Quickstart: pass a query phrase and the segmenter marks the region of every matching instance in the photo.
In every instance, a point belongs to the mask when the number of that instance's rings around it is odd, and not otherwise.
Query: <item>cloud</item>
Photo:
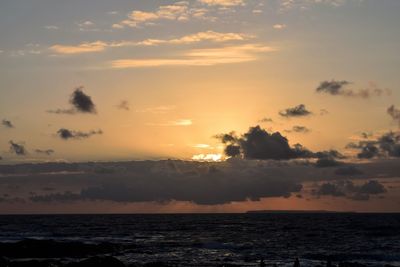
[[[8,128],[14,128],[14,126],[12,122],[8,120],[4,119],[3,119],[1,124],[5,127]]]
[[[48,149],[44,150],[40,149],[36,149],[35,152],[35,153],[39,154],[43,154],[48,156],[52,155],[55,151],[52,149]]]
[[[176,160],[146,161],[69,163],[63,162],[52,162],[17,165],[0,165],[1,181],[13,188],[24,188],[26,193],[17,195],[29,201],[29,191],[35,191],[39,197],[32,201],[41,201],[46,203],[74,201],[78,203],[86,201],[141,202],[157,202],[166,204],[170,201],[188,201],[193,203],[214,205],[246,200],[256,201],[262,198],[275,197],[288,197],[292,195],[302,194],[306,199],[310,193],[308,185],[327,183],[335,184],[343,180],[343,176],[338,176],[335,172],[336,168],[317,168],[303,160],[280,161],[266,160],[247,160],[236,158],[231,158],[226,161],[218,162],[204,162]],[[361,186],[367,181],[390,178],[398,176],[400,158],[396,160],[380,160],[369,162],[357,162],[352,165],[364,173],[354,177],[357,188]],[[367,186],[358,192],[375,192]],[[50,192],[42,191],[45,186],[55,189]],[[12,193],[3,186],[3,193]],[[314,197],[317,191],[319,187],[315,187]],[[70,191],[68,195],[64,193]]]
[[[228,64],[248,62],[254,61],[258,59],[257,54],[262,53],[276,51],[276,49],[274,48],[257,44],[247,44],[245,45],[231,46],[219,48],[213,48],[195,49],[185,52],[181,57],[175,58],[138,59],[125,59],[115,60],[111,62],[111,67],[117,69],[134,68],[155,67],[178,66],[209,66],[221,64]]]
[[[88,113],[95,114],[97,113],[95,105],[90,96],[84,93],[83,91],[83,87],[82,86],[75,89],[70,98],[70,103],[73,107],[74,108],[66,109],[60,109],[50,110],[46,111],[49,113],[58,114],[67,114],[72,115],[78,113]]]
[[[342,162],[338,161],[337,160],[333,158],[328,157],[326,158],[321,158],[316,161],[315,166],[318,168],[326,168],[339,166],[343,164]]]
[[[345,176],[354,176],[363,174],[365,173],[356,167],[354,166],[345,166],[336,169],[335,172],[336,175]]]
[[[114,173],[91,173],[91,178],[96,177],[96,185],[83,185],[81,190],[66,193],[58,192],[30,197],[32,202],[46,202],[93,201],[108,201],[124,203],[141,202],[153,202],[166,203],[170,201],[187,201],[201,205],[215,205],[247,200],[258,201],[262,198],[275,197],[288,197],[293,193],[299,193],[303,186],[293,178],[281,178],[266,174],[264,169],[256,169],[245,167],[210,165],[213,163],[186,162],[180,161],[160,161],[158,162],[138,162],[128,163],[132,167],[119,169]],[[76,176],[74,180],[88,177],[87,173]],[[123,169],[128,171],[121,171]]]
[[[76,54],[87,53],[100,52],[105,50],[108,46],[108,44],[102,41],[97,41],[95,42],[86,42],[76,46],[68,45],[54,45],[50,47],[50,51],[51,50],[56,53],[61,54]]]
[[[63,45],[59,44],[51,46],[49,49],[58,54],[64,54],[69,55],[87,53],[102,52],[109,48],[115,48],[137,46],[143,46],[174,45],[180,45],[198,43],[207,41],[210,42],[220,43],[234,41],[242,41],[247,40],[253,38],[253,36],[246,34],[229,32],[225,33],[221,32],[217,32],[209,30],[209,31],[200,32],[183,36],[179,38],[169,39],[147,39],[140,41],[120,41],[108,42],[102,41],[90,42],[86,42],[76,45]]]
[[[397,158],[400,157],[400,132],[396,132],[390,131],[379,136],[375,139],[362,140],[357,143],[350,143],[345,147],[349,149],[359,150],[357,157],[361,159],[371,159],[377,157],[393,157]]]
[[[140,110],[136,110],[136,112],[150,113],[159,114],[164,114],[173,110],[176,109],[176,106],[170,105],[164,105],[166,106],[161,106],[145,108]]]
[[[145,125],[152,126],[191,126],[193,124],[192,120],[188,119],[181,119],[177,120],[171,121],[164,123],[148,123]]]
[[[191,13],[194,11],[189,8],[189,3],[185,1],[180,1],[170,5],[165,5],[158,7],[157,11],[151,12],[136,10],[132,11],[128,16],[128,18],[118,23],[113,25],[113,28],[123,28],[127,26],[130,27],[138,27],[142,25],[147,25],[155,22],[160,20],[183,21],[187,21],[191,15]]]
[[[267,123],[271,122],[272,124],[273,120],[274,119],[267,117],[265,117],[260,120],[258,121],[261,123]]]
[[[96,113],[96,109],[94,104],[90,96],[87,95],[82,91],[83,87],[78,87],[80,88],[75,89],[71,97],[70,102],[76,109],[78,111],[84,113]]]
[[[308,133],[312,131],[308,128],[304,126],[300,126],[296,125],[297,126],[293,126],[291,130],[284,130],[289,133],[291,132],[300,133]]]
[[[128,101],[127,100],[123,100],[116,106],[119,110],[120,109],[128,111],[130,110],[130,105]]]
[[[276,24],[272,26],[274,27],[273,28],[277,30],[281,30],[286,28],[288,26],[284,24]]]
[[[317,189],[313,191],[313,194],[319,196],[323,196],[344,197],[355,200],[362,201],[369,200],[370,195],[377,195],[382,194],[387,192],[386,188],[379,182],[375,180],[371,180],[360,185],[356,185],[351,181],[339,181],[324,183],[320,185]]]
[[[289,118],[292,117],[301,117],[308,116],[312,114],[313,113],[308,110],[307,110],[305,105],[303,104],[301,104],[292,108],[288,108],[283,111],[279,112],[279,115]]]
[[[239,6],[243,6],[245,5],[245,1],[243,0],[198,0],[200,3],[205,4],[209,6],[221,6],[226,7]]]
[[[236,157],[241,156],[246,159],[260,159],[286,160],[300,158],[308,158],[329,159],[342,158],[343,156],[335,150],[315,152],[308,150],[298,143],[292,147],[290,146],[287,138],[283,136],[278,132],[273,133],[269,133],[264,129],[259,126],[249,128],[248,132],[240,136],[238,136],[234,131],[227,134],[219,134],[214,137],[218,139],[225,145],[225,154],[229,157]]]
[[[102,130],[92,130],[88,132],[76,131],[71,130],[63,128],[62,128],[57,131],[57,135],[62,139],[64,140],[75,139],[85,139],[90,137],[94,135],[99,135],[103,134]]]
[[[400,126],[400,109],[397,108],[393,105],[391,105],[387,110],[387,112],[391,117],[393,120],[398,122]]]
[[[335,96],[339,95],[347,97],[369,98],[373,96],[390,95],[391,91],[388,89],[382,89],[378,87],[374,82],[370,82],[367,88],[357,90],[351,89],[346,87],[352,83],[345,80],[340,81],[332,80],[330,81],[325,81],[321,82],[319,86],[316,88],[316,92],[321,93],[326,93]]]
[[[57,30],[60,28],[57,26],[52,25],[49,25],[45,26],[45,29],[50,30]]]
[[[14,153],[19,156],[24,156],[28,153],[23,144],[14,143],[11,139],[9,142],[10,146],[10,152],[13,153]]]

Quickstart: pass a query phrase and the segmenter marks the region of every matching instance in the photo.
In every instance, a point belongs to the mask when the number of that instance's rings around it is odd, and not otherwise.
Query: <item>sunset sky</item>
[[[400,52],[400,0],[194,0],[190,1],[150,0],[14,0],[0,2],[0,213],[79,212],[241,212],[251,209],[311,209],[377,211],[400,211]],[[125,162],[151,160],[145,163],[131,162],[131,168]],[[143,190],[143,197],[130,198]],[[52,167],[41,163],[59,162]],[[14,164],[33,163],[27,167]],[[89,161],[105,165],[89,165]]]

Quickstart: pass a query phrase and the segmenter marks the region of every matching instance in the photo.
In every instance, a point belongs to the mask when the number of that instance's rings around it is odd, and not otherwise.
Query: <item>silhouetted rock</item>
[[[107,256],[103,257],[94,257],[90,258],[77,262],[67,264],[66,267],[125,267],[125,264],[113,257]]]
[[[41,240],[28,239],[13,243],[0,243],[0,256],[12,258],[59,258],[66,257],[81,258],[89,256],[114,252],[119,250],[120,246],[111,243],[91,244],[87,244],[79,242],[59,242],[52,240]]]
[[[341,262],[340,264],[339,262],[339,267],[367,267],[365,266],[367,265],[356,262]]]
[[[300,263],[298,258],[296,258],[294,263],[294,267],[300,267]]]
[[[35,260],[25,260],[23,261],[15,261],[9,262],[9,264],[4,266],[11,267],[58,267],[62,264],[56,261],[49,261],[43,260],[45,261]]]
[[[144,267],[171,267],[167,264],[162,262],[149,262],[151,263],[147,263],[142,266]]]

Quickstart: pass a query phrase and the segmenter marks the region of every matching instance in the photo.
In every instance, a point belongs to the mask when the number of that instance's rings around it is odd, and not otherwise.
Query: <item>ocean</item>
[[[170,266],[259,266],[261,258],[268,265],[293,266],[294,259],[298,257],[302,266],[326,265],[327,258],[335,264],[342,262],[355,262],[371,266],[400,266],[400,214],[327,213],[269,213],[267,214],[200,214],[118,215],[6,215],[0,216],[0,255],[12,259],[51,258],[62,262],[78,260],[92,255],[104,255],[113,256],[128,266],[137,266],[157,262]]]

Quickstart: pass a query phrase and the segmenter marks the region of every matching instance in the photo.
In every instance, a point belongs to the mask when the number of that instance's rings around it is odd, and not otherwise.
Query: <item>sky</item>
[[[0,213],[187,212],[242,212],[255,209],[313,209],[388,212],[400,212],[400,83],[398,72],[400,65],[399,0],[194,0],[190,1],[150,0],[69,0],[16,0],[0,2]]]

